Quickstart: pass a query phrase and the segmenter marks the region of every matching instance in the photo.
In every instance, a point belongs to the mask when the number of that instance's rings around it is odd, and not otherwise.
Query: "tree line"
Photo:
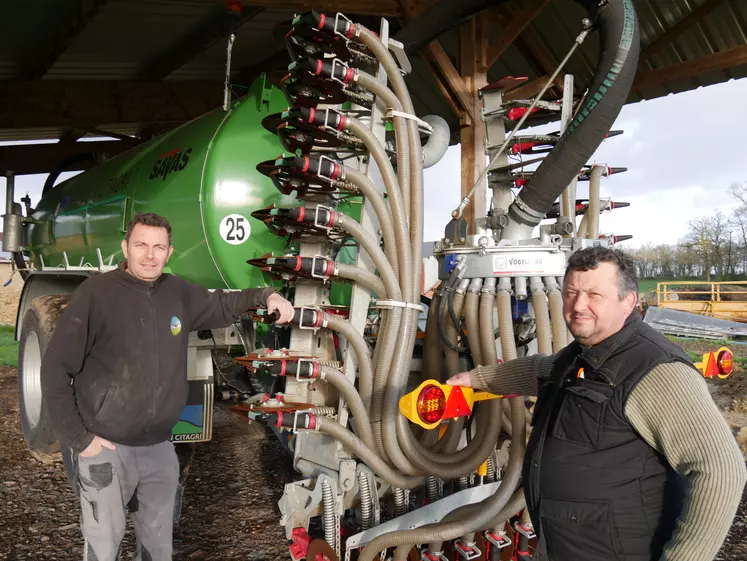
[[[703,216],[689,221],[687,234],[675,244],[645,245],[639,248],[626,250],[635,261],[639,278],[690,278],[711,281],[733,280],[747,276],[747,182],[730,184],[729,193],[734,199],[735,205],[730,216],[719,211],[709,216]]]

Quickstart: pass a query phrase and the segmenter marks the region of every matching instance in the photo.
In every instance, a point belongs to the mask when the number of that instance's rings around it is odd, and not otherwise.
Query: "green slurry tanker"
[[[276,202],[282,197],[269,178],[257,171],[257,162],[274,158],[283,151],[276,138],[260,124],[269,113],[283,111],[289,104],[280,90],[271,86],[264,76],[255,81],[248,94],[226,112],[220,108],[46,190],[37,205],[27,213],[22,229],[12,230],[20,205],[8,211],[5,248],[12,251],[23,248],[34,268],[23,273],[26,279],[17,315],[17,336],[20,341],[19,379],[23,432],[31,451],[37,455],[54,453],[57,447],[45,417],[39,377],[40,360],[67,295],[88,276],[112,269],[122,257],[121,245],[129,220],[138,212],[154,212],[165,216],[171,222],[174,253],[165,270],[211,288],[234,289],[267,286],[274,281],[246,261],[270,253],[283,253],[287,242],[270,231],[250,213]],[[190,402],[181,421],[174,429],[174,441],[201,441],[210,439],[213,396],[212,339],[202,340],[192,333],[189,358]],[[213,330],[218,349],[250,342],[252,325],[244,322],[243,329]]]
[[[17,317],[21,422],[29,451],[41,460],[60,451],[47,420],[40,380],[40,361],[70,293],[86,278],[115,268],[122,256],[120,245],[130,219],[138,212],[156,212],[171,221],[174,252],[166,270],[213,290],[276,285],[293,302],[296,312],[290,327],[277,327],[260,311],[252,311],[230,328],[190,333],[188,351],[189,400],[171,435],[177,444],[210,441],[215,401],[233,401],[232,409],[268,426],[288,449],[298,478],[284,485],[278,508],[291,559],[372,561],[377,558],[497,561],[509,546],[521,561],[536,542],[522,487],[521,468],[527,433],[527,405],[521,397],[484,395],[485,402],[473,409],[473,394],[443,385],[445,378],[470,368],[563,348],[568,342],[559,294],[568,255],[583,247],[614,244],[617,238],[599,233],[601,165],[592,166],[588,205],[574,206],[576,178],[610,130],[630,90],[638,60],[639,30],[632,0],[575,1],[586,11],[566,60],[590,32],[599,34],[599,58],[588,96],[576,101],[569,87],[560,103],[537,105],[559,68],[536,98],[504,102],[503,91],[520,81],[502,81],[483,89],[479,97],[488,140],[471,156],[490,160],[484,179],[454,210],[426,268],[423,261],[424,198],[444,195],[423,184],[423,170],[441,160],[451,137],[447,122],[435,115],[417,116],[404,76],[412,72],[409,57],[449,28],[485,9],[485,0],[439,0],[391,39],[385,19],[375,32],[344,17],[308,11],[277,28],[291,58],[286,75],[275,85],[264,75],[252,84],[246,96],[55,186],[46,186],[36,209],[15,203],[11,176],[4,225],[4,250],[11,252],[25,280]],[[561,117],[563,134],[512,138],[535,108],[551,121]],[[509,163],[506,153],[536,144],[552,146],[529,178],[513,173],[538,160]],[[463,213],[477,187],[492,190],[489,214],[478,208],[469,224]],[[509,123],[510,109],[523,110],[519,123]],[[441,280],[430,297],[421,293]]]

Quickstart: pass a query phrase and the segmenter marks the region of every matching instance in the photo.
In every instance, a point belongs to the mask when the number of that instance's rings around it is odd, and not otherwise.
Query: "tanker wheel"
[[[24,316],[19,349],[18,385],[21,425],[24,439],[32,456],[43,463],[50,463],[60,457],[60,447],[53,434],[52,427],[45,405],[41,383],[41,363],[55,328],[57,320],[67,305],[70,295],[64,294],[39,297],[34,300]]]
[[[305,560],[307,561],[339,561],[339,558],[332,547],[323,539],[316,539],[311,541],[307,549]]]

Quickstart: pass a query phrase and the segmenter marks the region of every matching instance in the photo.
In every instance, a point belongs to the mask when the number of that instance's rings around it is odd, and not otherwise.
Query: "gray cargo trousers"
[[[125,532],[127,506],[131,513],[137,541],[136,561],[167,561],[172,559],[172,534],[174,506],[179,476],[179,462],[173,445],[169,440],[153,446],[132,447],[115,443],[116,451],[104,448],[99,454],[91,457],[77,456],[77,470],[81,509],[81,530],[85,540],[83,561],[118,561],[120,545]]]

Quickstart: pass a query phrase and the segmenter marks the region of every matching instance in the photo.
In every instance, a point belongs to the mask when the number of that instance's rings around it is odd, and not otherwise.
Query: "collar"
[[[127,260],[125,259],[119,263],[114,271],[114,278],[122,285],[139,292],[148,292],[158,287],[163,281],[165,275],[163,274],[157,279],[153,281],[146,281],[139,279],[127,272]]]
[[[581,347],[581,358],[594,368],[598,368],[600,366],[633,335],[642,320],[638,311],[634,309],[626,319],[622,328],[617,332],[597,344],[590,347]]]

